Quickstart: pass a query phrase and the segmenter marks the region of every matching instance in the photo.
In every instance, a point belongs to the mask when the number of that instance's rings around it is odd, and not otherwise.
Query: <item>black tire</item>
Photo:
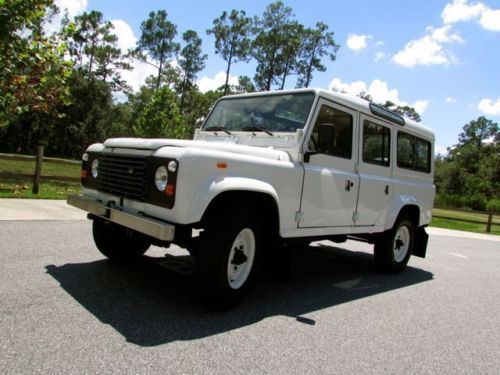
[[[139,258],[142,255],[147,251],[151,244],[146,237],[134,231],[115,224],[98,219],[93,219],[93,235],[94,241],[99,251],[108,258],[117,261],[128,261]]]
[[[407,264],[412,253],[415,239],[415,229],[412,221],[408,217],[404,216],[397,220],[393,228],[383,233],[377,240],[374,247],[374,257],[376,266],[380,272],[393,274],[403,271]]]
[[[227,309],[239,303],[247,292],[255,276],[258,262],[259,250],[261,246],[261,231],[254,214],[249,208],[233,208],[220,211],[209,219],[204,230],[200,235],[200,240],[197,257],[197,276],[199,290],[202,298],[209,307],[218,310]]]

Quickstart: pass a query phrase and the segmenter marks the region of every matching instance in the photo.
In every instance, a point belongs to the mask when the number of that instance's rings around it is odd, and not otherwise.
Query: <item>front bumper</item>
[[[107,206],[98,201],[78,195],[69,195],[67,201],[68,204],[75,207],[83,210],[93,215],[131,229],[162,241],[174,241],[175,226],[149,217],[145,217],[138,214],[133,214],[122,211],[116,208]]]

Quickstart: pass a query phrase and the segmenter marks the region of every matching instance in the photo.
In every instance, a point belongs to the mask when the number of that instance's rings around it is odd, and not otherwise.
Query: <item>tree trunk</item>
[[[158,70],[158,75],[156,85],[156,92],[159,89],[161,80],[161,76],[163,67],[163,63],[164,59],[163,54],[160,59],[160,62]]]
[[[228,59],[228,63],[226,73],[226,78],[224,88],[224,95],[227,95],[228,91],[228,83],[230,71],[230,67],[232,62],[233,48],[232,46],[231,51]]]

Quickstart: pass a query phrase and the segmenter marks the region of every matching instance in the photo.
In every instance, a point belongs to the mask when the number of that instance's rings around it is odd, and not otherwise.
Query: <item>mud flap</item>
[[[428,239],[429,237],[425,230],[425,227],[420,227],[415,229],[415,241],[412,255],[423,258],[425,258],[427,249]]]

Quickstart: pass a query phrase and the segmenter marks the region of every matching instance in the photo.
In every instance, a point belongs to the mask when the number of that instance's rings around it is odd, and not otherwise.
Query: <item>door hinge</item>
[[[302,222],[304,217],[304,216],[303,212],[299,211],[297,211],[295,215],[295,221],[298,223]]]
[[[354,212],[352,218],[353,222],[356,222],[359,218],[359,214],[358,212]]]

